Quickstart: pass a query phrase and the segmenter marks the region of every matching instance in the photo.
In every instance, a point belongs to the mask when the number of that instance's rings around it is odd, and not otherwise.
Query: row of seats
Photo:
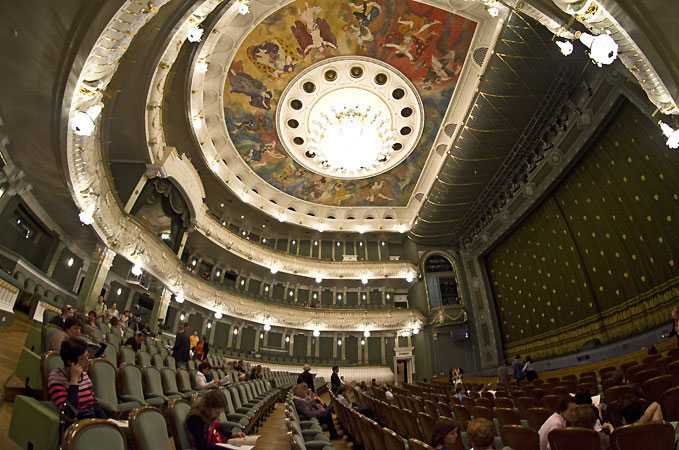
[[[290,391],[286,397],[285,418],[290,446],[293,450],[334,450],[334,449],[327,437],[323,434],[323,430],[317,419],[313,418],[306,420],[301,420],[297,412],[293,402],[293,395]]]

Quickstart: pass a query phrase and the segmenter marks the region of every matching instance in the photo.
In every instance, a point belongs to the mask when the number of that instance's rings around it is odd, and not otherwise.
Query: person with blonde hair
[[[471,444],[473,448],[470,450],[493,450],[493,446],[495,439],[495,426],[490,420],[483,418],[476,418],[469,423],[467,430]]]

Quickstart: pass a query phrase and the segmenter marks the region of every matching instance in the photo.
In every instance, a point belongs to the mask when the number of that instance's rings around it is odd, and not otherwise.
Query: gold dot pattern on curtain
[[[664,138],[655,123],[626,100],[599,136],[594,140],[584,156],[555,190],[506,238],[488,254],[486,260],[505,344],[539,335],[594,316],[671,280],[679,275],[679,234],[675,228],[679,216],[679,153],[664,146]],[[660,324],[648,322],[647,329]]]

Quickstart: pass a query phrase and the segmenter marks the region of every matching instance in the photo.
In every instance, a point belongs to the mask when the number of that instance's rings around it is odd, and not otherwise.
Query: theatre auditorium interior
[[[679,0],[0,0],[0,450],[679,450]]]

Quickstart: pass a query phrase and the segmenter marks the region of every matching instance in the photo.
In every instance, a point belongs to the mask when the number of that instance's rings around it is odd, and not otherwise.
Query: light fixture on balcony
[[[368,276],[362,276],[361,279],[361,283],[364,285],[368,284]]]
[[[184,321],[185,319],[185,315],[186,314],[182,313],[180,315],[180,321]]]
[[[223,315],[221,311],[217,311],[214,313],[215,319],[220,320],[223,316]]]
[[[362,347],[363,346],[365,345],[365,340],[363,339],[362,338],[360,342]]]
[[[342,345],[342,340],[341,338],[337,340],[337,345],[340,346]]]
[[[619,46],[609,34],[605,33],[598,35],[594,35],[587,33],[575,33],[578,38],[585,46],[589,48],[589,56],[596,65],[600,67],[611,64],[617,59]]]
[[[197,43],[201,41],[204,31],[202,28],[198,27],[191,27],[187,32],[187,40],[192,43]]]
[[[180,304],[184,302],[184,293],[181,291],[180,291],[175,294],[175,301]]]
[[[238,333],[238,328],[234,328],[233,333],[235,335],[239,334]]]
[[[316,276],[315,280],[318,284],[322,283],[323,279],[321,276]]]
[[[367,338],[371,336],[371,332],[369,330],[365,330],[363,333],[363,335],[366,339]]]
[[[287,343],[291,342],[290,341],[290,337],[288,336],[286,336],[285,341]]]
[[[122,288],[118,288],[116,292],[117,296],[120,296],[122,293]]]
[[[91,106],[84,111],[75,111],[71,117],[71,128],[76,135],[83,136],[91,136],[95,129],[96,125],[96,121],[103,108],[103,103],[98,103]]]
[[[674,129],[669,125],[664,122],[660,121],[658,123],[664,135],[667,139],[666,144],[670,149],[675,149],[679,148],[679,129]]]
[[[142,267],[138,264],[134,264],[132,268],[131,267],[131,272],[133,275],[138,277],[142,275],[143,271]]]
[[[556,40],[555,42],[558,47],[559,47],[560,51],[564,56],[568,56],[572,54],[574,49],[573,43],[571,41],[567,40]]]
[[[266,322],[263,326],[264,331],[268,331],[267,332],[271,330],[271,324],[267,323]]]
[[[66,260],[66,264],[68,267],[72,267],[75,261],[73,257],[69,257],[67,261]]]
[[[320,335],[320,330],[318,329],[314,329],[312,334],[313,334],[314,337],[319,337]]]
[[[211,321],[210,323],[209,321],[207,324],[207,329],[211,329],[212,325]]]

